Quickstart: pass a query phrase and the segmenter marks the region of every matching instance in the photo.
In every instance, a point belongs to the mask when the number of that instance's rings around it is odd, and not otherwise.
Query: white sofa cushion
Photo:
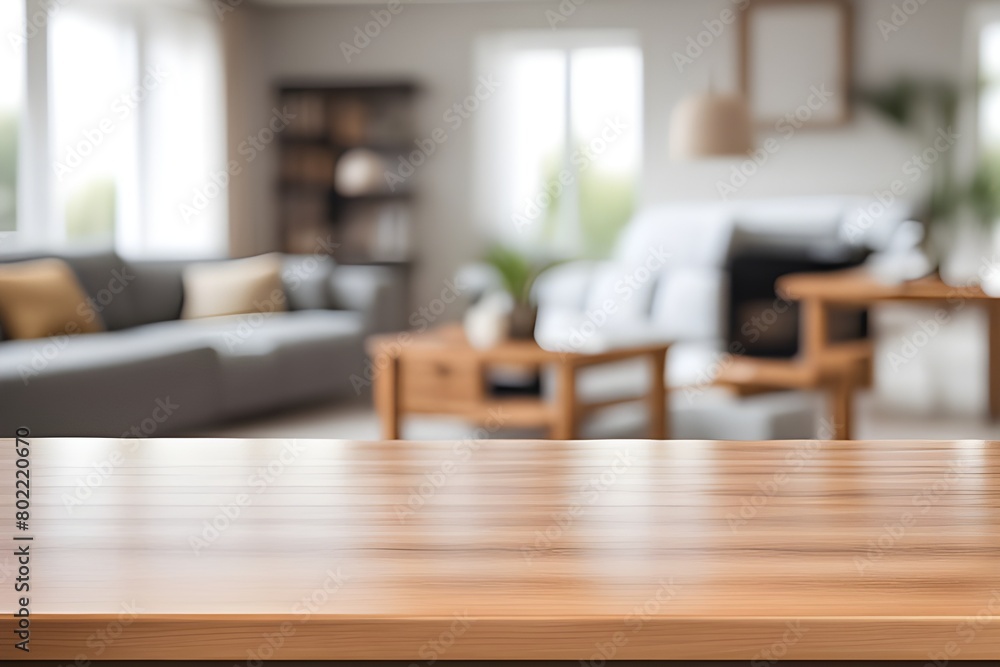
[[[543,272],[536,281],[533,287],[533,294],[540,311],[552,308],[566,308],[578,311],[584,308],[590,290],[592,275],[601,263],[589,261],[574,261],[554,266]]]
[[[712,268],[680,267],[667,272],[661,277],[653,298],[650,319],[654,326],[671,341],[720,340],[725,337],[724,324],[724,310],[728,300],[728,283],[725,272]]]
[[[607,313],[613,321],[643,321],[648,319],[651,299],[663,269],[650,268],[643,264],[633,265],[615,262],[610,262],[597,266],[591,278],[591,285],[585,303],[585,311],[601,311]]]
[[[672,266],[724,267],[728,258],[733,229],[731,212],[727,204],[712,202],[663,205],[647,209],[636,216],[622,232],[615,254],[616,260],[627,265],[637,265],[643,262],[655,251],[666,253]]]

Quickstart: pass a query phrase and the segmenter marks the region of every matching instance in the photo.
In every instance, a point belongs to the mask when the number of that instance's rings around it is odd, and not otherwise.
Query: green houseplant
[[[499,278],[502,288],[513,299],[513,306],[510,315],[510,334],[513,339],[532,339],[537,315],[537,308],[532,299],[532,289],[537,278],[543,271],[552,266],[551,262],[537,261],[525,253],[508,246],[496,245],[489,249],[485,257],[485,262],[494,269]]]

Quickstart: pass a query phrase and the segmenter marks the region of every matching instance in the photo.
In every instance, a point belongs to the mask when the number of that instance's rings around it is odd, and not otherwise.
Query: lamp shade
[[[744,155],[754,148],[752,124],[748,105],[742,96],[707,93],[684,98],[677,106],[672,115],[670,133],[670,158],[679,160]]]

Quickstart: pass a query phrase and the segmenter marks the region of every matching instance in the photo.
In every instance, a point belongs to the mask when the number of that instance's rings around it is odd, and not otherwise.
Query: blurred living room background
[[[402,419],[402,437],[418,439],[570,434],[575,437],[641,437],[659,400],[672,437],[717,439],[894,438],[996,439],[1000,427],[1000,287],[996,225],[1000,210],[1000,2],[936,0],[4,0],[0,16],[0,428],[30,427],[36,436],[184,436],[380,438],[393,419]],[[576,358],[602,354],[611,362],[564,375]],[[659,348],[666,349],[667,396],[656,393]],[[545,429],[568,414],[569,430]]]

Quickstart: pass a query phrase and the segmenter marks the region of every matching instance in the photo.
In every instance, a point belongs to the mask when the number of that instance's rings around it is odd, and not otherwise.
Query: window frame
[[[604,48],[634,48],[640,59],[640,77],[637,132],[642,133],[645,113],[645,54],[638,31],[630,29],[582,29],[553,32],[541,30],[508,31],[480,36],[476,44],[476,60],[479,73],[490,72],[497,68],[502,59],[517,51],[544,50],[561,52],[565,59],[563,88],[564,92],[563,109],[562,168],[572,175],[560,196],[559,219],[557,226],[557,240],[552,250],[568,258],[587,255],[583,224],[580,213],[582,173],[572,157],[576,140],[573,115],[573,51]],[[476,203],[479,207],[492,198],[487,194],[491,187],[481,164],[482,158],[477,158]],[[487,113],[481,121],[477,139],[480,146],[479,154],[490,153],[481,149],[488,142],[485,138],[495,126],[496,119]],[[638,141],[639,153],[637,160],[636,205],[641,195],[641,176],[644,158],[642,141]],[[478,218],[490,221],[490,232],[496,233],[496,218],[492,219],[488,205],[475,211]]]

